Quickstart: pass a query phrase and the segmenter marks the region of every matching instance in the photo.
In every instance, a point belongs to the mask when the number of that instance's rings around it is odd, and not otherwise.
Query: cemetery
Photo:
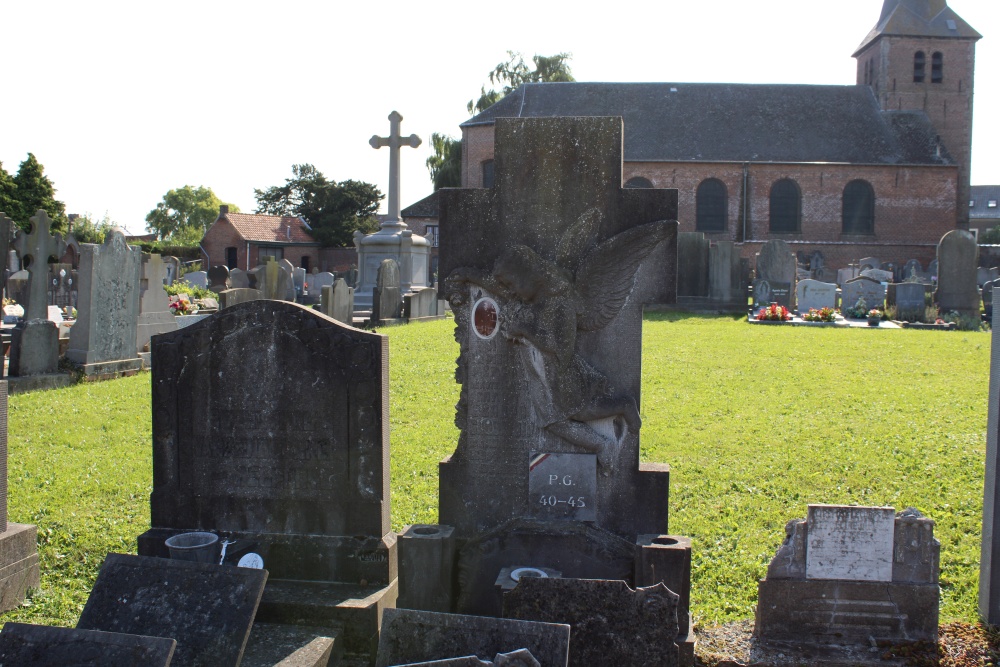
[[[47,391],[22,386],[9,402],[7,474],[11,523],[0,537],[5,607],[0,653],[6,659],[58,665],[65,655],[140,656],[145,664],[343,665],[472,664],[541,665],[904,664],[906,652],[928,655],[963,641],[981,652],[1000,651],[979,619],[1000,622],[1000,595],[992,581],[993,523],[993,498],[1000,366],[991,371],[991,338],[978,327],[981,304],[976,245],[965,232],[951,232],[940,242],[931,303],[978,323],[974,331],[905,331],[873,338],[839,328],[832,309],[861,308],[856,326],[885,328],[888,307],[924,306],[928,289],[867,257],[844,282],[824,282],[780,241],[764,244],[750,275],[730,252],[678,233],[675,189],[622,190],[621,118],[497,119],[495,187],[441,191],[441,289],[412,283],[413,258],[375,257],[370,309],[359,317],[354,290],[341,278],[311,274],[274,259],[246,272],[219,266],[187,277],[200,313],[180,293],[167,296],[163,258],[133,249],[113,230],[102,245],[81,244],[77,308],[64,355],[88,381]],[[28,260],[27,307],[12,336],[9,383],[59,373],[60,328],[46,316],[47,267]],[[14,242],[22,257],[59,255],[61,243],[41,210]],[[747,298],[781,322],[794,311],[836,326],[807,329],[747,326]],[[675,308],[683,284],[727,311],[716,315]],[[390,139],[373,138],[372,146],[402,147],[396,114]],[[715,264],[704,274],[689,274],[691,254]],[[405,228],[376,232],[406,244]]]

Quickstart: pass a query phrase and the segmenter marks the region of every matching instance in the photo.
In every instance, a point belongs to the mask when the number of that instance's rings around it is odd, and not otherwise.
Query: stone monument
[[[353,325],[354,297],[354,289],[348,286],[344,278],[338,278],[333,285],[322,286],[321,305],[320,310],[326,315],[346,324]]]
[[[109,231],[102,245],[81,243],[78,318],[70,332],[69,347],[65,356],[70,360],[81,365],[86,376],[99,377],[113,377],[138,371],[143,366],[136,350],[141,268],[141,251],[126,244],[123,232],[116,228]]]
[[[766,242],[757,256],[754,286],[754,305],[765,306],[772,302],[784,306],[790,310],[795,310],[797,267],[796,257],[787,242],[779,239]]]
[[[141,267],[142,277],[140,284],[139,313],[136,329],[136,348],[141,357],[144,353],[148,361],[148,345],[153,335],[177,330],[176,318],[170,311],[168,298],[163,286],[166,274],[166,268],[159,254],[143,254]]]
[[[40,574],[36,540],[37,536],[36,526],[27,524],[9,523],[7,511],[7,467],[8,411],[7,380],[0,380],[0,613],[16,607],[24,600],[28,588],[37,588],[40,583]]]
[[[210,268],[207,273],[208,289],[216,293],[223,291],[231,287],[230,280],[230,271],[228,267],[224,265],[217,265]]]
[[[139,537],[139,555],[166,556],[165,539],[187,531],[215,531],[227,540],[253,544],[270,575],[256,620],[263,622],[340,626],[348,651],[373,653],[382,611],[396,600],[396,538],[389,524],[388,338],[345,326],[309,308],[283,301],[255,300],[229,307],[191,326],[152,338],[153,486],[151,497],[151,529]]]
[[[622,120],[618,118],[500,118],[496,126],[496,183],[492,188],[441,190],[441,275],[446,276],[442,289],[454,311],[460,353],[456,378],[463,386],[455,420],[461,431],[456,451],[440,464],[440,526],[413,528],[447,535],[455,551],[434,561],[458,572],[412,572],[407,579],[455,580],[450,608],[461,613],[499,615],[498,578],[508,567],[558,571],[566,579],[621,580],[633,585],[645,535],[667,538],[669,465],[639,463],[642,304],[676,302],[677,191],[622,188]],[[419,546],[435,536],[399,542]]]
[[[798,282],[796,288],[796,300],[798,312],[802,314],[808,313],[810,309],[836,308],[837,294],[837,285],[812,279],[805,279]]]
[[[65,250],[66,245],[60,234],[50,234],[51,222],[44,210],[39,209],[31,219],[30,232],[18,232],[14,245],[29,275],[27,301],[24,318],[12,331],[12,337],[9,370],[10,376],[19,377],[56,373],[58,364],[58,328],[47,319],[47,265],[50,257],[60,257]]]
[[[383,260],[378,270],[376,286],[373,292],[372,311],[370,320],[373,326],[383,325],[401,320],[403,302],[400,283],[400,271],[397,262],[390,258]]]
[[[408,229],[400,214],[400,149],[404,146],[415,148],[422,142],[415,134],[403,138],[400,133],[400,124],[403,118],[398,112],[394,111],[389,115],[390,125],[390,135],[386,137],[373,136],[369,142],[375,149],[389,147],[390,167],[387,216],[376,233],[367,235],[355,231],[354,238],[358,253],[358,265],[359,275],[356,283],[355,308],[364,312],[372,307],[379,267],[384,259],[394,259],[399,265],[401,291],[405,294],[412,288],[427,286],[430,246],[430,242]]]
[[[938,268],[938,287],[935,293],[935,301],[942,313],[956,312],[967,317],[978,317],[980,296],[976,276],[978,261],[978,247],[975,239],[969,232],[962,230],[954,230],[944,235],[939,243],[937,252]]]
[[[819,505],[809,505],[807,520],[791,520],[786,526],[786,537],[769,566],[766,578],[760,581],[754,634],[761,642],[786,642],[869,646],[869,639],[894,641],[937,641],[939,592],[938,582],[940,545],[933,535],[934,522],[910,508],[896,515],[893,508]]]

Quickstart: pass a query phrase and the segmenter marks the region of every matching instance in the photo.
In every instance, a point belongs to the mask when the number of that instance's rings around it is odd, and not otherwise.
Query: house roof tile
[[[316,240],[312,237],[308,224],[301,217],[287,216],[276,216],[259,214],[225,213],[218,218],[227,220],[246,241],[269,243],[303,243],[316,244]]]

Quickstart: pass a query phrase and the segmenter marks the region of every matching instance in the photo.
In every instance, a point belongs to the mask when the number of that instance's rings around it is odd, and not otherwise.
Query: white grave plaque
[[[891,581],[895,518],[895,510],[890,507],[865,507],[822,505],[809,505],[807,524],[806,579],[828,579],[862,581]]]

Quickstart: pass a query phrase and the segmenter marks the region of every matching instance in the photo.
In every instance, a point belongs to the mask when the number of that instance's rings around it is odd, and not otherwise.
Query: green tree
[[[210,225],[217,219],[222,202],[211,189],[203,186],[194,187],[186,185],[181,188],[170,190],[164,195],[163,199],[146,217],[146,226],[148,230],[157,234],[159,239],[169,239],[179,245],[189,245],[197,243],[204,235]],[[228,204],[230,212],[239,212],[239,208],[233,204]]]
[[[104,243],[107,233],[112,229],[118,225],[112,220],[106,211],[103,218],[99,219],[95,216],[89,213],[84,214],[71,221],[70,226],[70,231],[78,242],[100,244]]]
[[[433,133],[431,140],[434,154],[425,161],[430,172],[435,191],[444,187],[461,187],[461,157],[462,147],[461,140],[443,134]]]
[[[572,56],[568,53],[560,53],[553,56],[534,55],[532,59],[535,68],[529,68],[525,62],[522,54],[518,52],[508,51],[508,58],[496,66],[488,75],[491,86],[501,85],[502,89],[498,91],[491,87],[490,91],[483,86],[478,100],[470,100],[467,105],[467,109],[470,114],[480,113],[491,106],[523,84],[545,82],[570,82],[575,81],[568,63]]]
[[[367,234],[379,229],[375,215],[383,195],[375,185],[360,181],[348,180],[337,182],[329,180],[311,164],[292,165],[293,178],[286,179],[285,185],[254,190],[257,206],[257,213],[302,217],[309,223],[314,237],[324,246],[346,247],[353,244],[353,234],[356,230]]]
[[[491,87],[489,91],[482,85],[479,99],[468,101],[467,108],[469,114],[479,114],[525,83],[552,82],[568,82],[575,81],[569,66],[571,54],[561,53],[551,56],[532,56],[533,68],[529,68],[520,52],[507,51],[508,58],[496,66],[488,75]],[[434,153],[426,162],[435,190],[445,187],[459,187],[461,183],[461,141],[442,134],[434,133],[431,140]],[[502,86],[499,91],[492,86]]]
[[[44,168],[31,152],[19,166],[17,174],[11,179],[5,174],[0,174],[0,193],[7,192],[0,195],[0,203],[10,208],[7,215],[25,230],[30,224],[30,217],[34,215],[38,209],[44,210],[52,221],[53,231],[64,231],[66,227],[65,203],[54,199],[55,189],[51,181],[44,173]]]

